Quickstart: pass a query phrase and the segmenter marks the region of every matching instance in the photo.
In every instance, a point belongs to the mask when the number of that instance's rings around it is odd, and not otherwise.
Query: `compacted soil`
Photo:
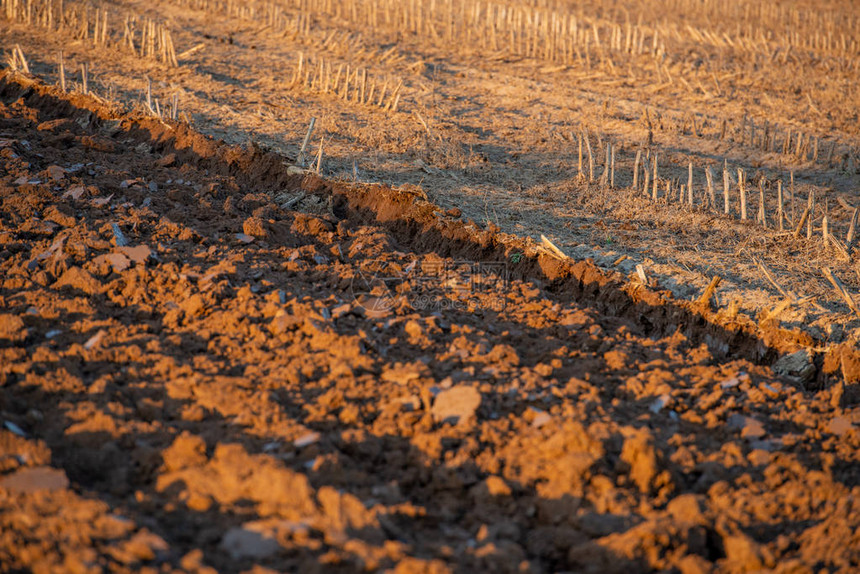
[[[609,572],[666,571],[856,571],[860,566],[860,356],[850,343],[816,352],[807,334],[687,301],[570,259],[437,207],[412,190],[325,180],[255,146],[229,147],[173,121],[125,115],[89,97],[73,96],[9,73],[0,78],[0,572],[182,571]]]

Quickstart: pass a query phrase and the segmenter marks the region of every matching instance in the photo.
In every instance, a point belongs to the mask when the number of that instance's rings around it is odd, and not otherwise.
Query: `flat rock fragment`
[[[474,417],[482,399],[481,394],[475,387],[463,385],[444,390],[436,395],[431,411],[434,419],[438,422],[465,423]]]

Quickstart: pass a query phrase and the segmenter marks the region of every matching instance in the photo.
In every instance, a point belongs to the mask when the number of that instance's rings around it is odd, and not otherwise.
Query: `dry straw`
[[[178,66],[173,41],[170,31],[164,23],[140,16],[129,14],[124,17],[124,24],[122,29],[112,27],[116,18],[110,17],[110,10],[102,5],[71,1],[43,0],[0,0],[0,16],[9,21],[43,28],[50,32],[56,32],[71,38],[88,42],[94,46],[129,50],[141,57],[158,61],[170,67]]]

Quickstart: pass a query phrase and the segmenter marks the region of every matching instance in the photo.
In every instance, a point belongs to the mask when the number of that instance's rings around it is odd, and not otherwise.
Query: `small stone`
[[[47,167],[46,171],[49,177],[55,181],[61,181],[65,176],[66,170],[59,166],[54,165]]]
[[[534,428],[539,428],[552,420],[551,414],[550,416],[546,411],[530,406],[526,408],[523,414],[523,418]],[[450,377],[445,380],[450,382]]]
[[[9,421],[4,421],[4,427],[11,432],[17,436],[26,438],[27,436],[26,432],[13,422]]]
[[[114,273],[120,273],[130,267],[130,261],[123,253],[111,253],[109,254],[104,254],[97,257],[93,260],[93,264],[99,266],[103,264],[107,264],[111,266]]]
[[[809,382],[814,378],[816,370],[809,353],[806,349],[784,356],[779,359],[772,365],[772,369],[775,373],[796,378],[802,382]]]
[[[128,240],[120,228],[116,223],[112,223],[111,227],[113,234],[116,247],[123,247],[129,245],[129,241]]]
[[[474,418],[482,400],[481,394],[474,386],[456,386],[440,392],[435,398],[431,411],[434,419],[438,422],[450,422],[454,424],[464,423]]]
[[[360,312],[366,317],[370,319],[379,319],[387,317],[391,313],[395,302],[392,297],[376,297],[361,295],[356,302],[359,303],[355,310]]]
[[[126,246],[117,248],[118,250],[132,261],[139,264],[145,263],[152,255],[152,251],[147,245],[136,245],[138,246],[130,247]]]
[[[105,197],[96,198],[91,200],[91,204],[95,206],[102,206],[107,205],[111,200],[114,194],[111,194]]]
[[[0,482],[0,487],[16,493],[29,493],[41,491],[46,491],[61,490],[67,488],[69,484],[68,478],[63,470],[45,466],[36,467],[20,469],[13,474],[5,477]]]
[[[740,384],[740,380],[736,377],[732,377],[732,378],[720,383],[720,388],[724,389],[728,389],[736,387]]]
[[[760,389],[771,398],[779,398],[779,390],[773,386],[767,383],[763,383],[760,385]]]
[[[649,409],[652,413],[657,414],[670,402],[671,398],[669,394],[663,394],[656,399],[649,407]]]
[[[742,438],[751,439],[759,439],[765,435],[766,431],[762,422],[754,418],[744,416],[736,413],[729,416],[727,423],[729,428],[733,430],[740,430]]]
[[[254,241],[254,237],[250,235],[243,233],[236,233],[235,236],[237,240],[243,243],[250,243]]]
[[[259,531],[251,523],[230,529],[222,538],[220,546],[235,560],[248,558],[255,559],[264,559],[270,557],[278,552],[280,546],[270,533]]]
[[[752,418],[750,423],[744,426],[741,432],[741,437],[747,439],[759,439],[765,435],[766,431],[762,423]]]
[[[765,466],[770,463],[771,457],[770,452],[764,449],[756,448],[752,449],[747,456],[747,460],[754,466]]]
[[[546,424],[552,420],[552,418],[550,414],[546,412],[539,412],[535,417],[531,424],[531,426],[535,428],[539,428]]]
[[[320,433],[312,431],[301,436],[294,441],[294,445],[298,448],[303,448],[319,441],[320,439]]]
[[[71,188],[65,192],[62,196],[63,200],[64,199],[70,198],[74,200],[79,200],[86,190],[82,185],[78,185]]]
[[[842,416],[837,416],[830,420],[827,427],[829,432],[840,437],[854,428],[852,421],[848,417]]]
[[[97,346],[101,341],[107,333],[104,329],[100,329],[97,333],[88,339],[84,346],[85,350],[90,350]]]

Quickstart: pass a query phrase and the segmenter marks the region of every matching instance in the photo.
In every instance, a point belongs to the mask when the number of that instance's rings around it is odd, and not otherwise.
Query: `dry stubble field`
[[[860,439],[860,270],[856,225],[860,194],[860,10],[851,2],[656,1],[636,2],[429,0],[114,1],[0,0],[0,366],[0,571],[399,571],[856,571],[860,566],[858,443]]]

